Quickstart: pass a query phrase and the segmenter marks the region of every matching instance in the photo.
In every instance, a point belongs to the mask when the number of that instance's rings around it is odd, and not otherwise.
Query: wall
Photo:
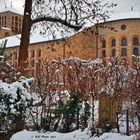
[[[36,70],[35,69],[36,64],[32,64],[37,62],[36,61],[40,62],[41,60],[60,59],[66,58],[69,57],[77,57],[79,58],[88,60],[89,59],[95,59],[96,57],[96,53],[98,53],[99,58],[103,58],[103,54],[102,53],[104,49],[106,52],[106,58],[111,57],[112,57],[112,50],[115,49],[116,51],[116,55],[119,59],[126,58],[131,62],[132,60],[132,56],[134,47],[136,47],[140,50],[140,45],[133,45],[133,38],[136,37],[140,40],[140,19],[131,19],[127,20],[122,20],[114,21],[103,24],[103,25],[99,24],[98,29],[99,33],[98,44],[98,51],[96,51],[96,42],[97,44],[96,35],[96,28],[97,27],[93,26],[83,31],[78,33],[64,41],[65,40],[57,40],[42,42],[34,44],[29,45],[29,66],[32,70]],[[121,46],[121,40],[124,36],[127,40],[127,45],[125,46]],[[17,54],[18,52],[18,47],[12,48],[7,48],[8,53],[14,52],[16,48],[16,50]],[[122,48],[126,48],[127,50],[127,56],[121,56],[121,52]],[[111,42],[113,38],[117,41],[115,46],[111,46]],[[102,49],[102,45],[104,39],[106,42],[106,47]],[[41,52],[41,56],[37,57],[38,50],[42,51]],[[126,29],[121,29],[122,25],[126,25]],[[35,51],[34,57],[32,57],[32,52]]]
[[[1,29],[0,30],[0,38],[3,38],[8,36],[15,35],[21,33],[22,25],[23,16],[19,14],[14,13],[9,11],[4,12],[0,13],[0,27],[5,27]],[[7,36],[6,34],[7,32]]]

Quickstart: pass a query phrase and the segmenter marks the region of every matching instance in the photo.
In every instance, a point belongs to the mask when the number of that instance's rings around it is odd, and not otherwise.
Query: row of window
[[[6,16],[2,16],[1,18],[0,16],[0,22],[2,20],[6,20]]]
[[[122,48],[121,51],[121,56],[124,56],[122,57],[127,56],[127,49],[126,48]],[[139,52],[139,50],[136,46],[133,50],[133,55],[138,56],[140,55]],[[112,49],[111,56],[114,57],[116,56],[116,49]],[[103,50],[102,52],[102,56],[105,57],[106,57],[106,50]]]
[[[133,40],[133,46],[138,46],[139,44],[139,38],[138,37],[134,37]],[[124,36],[121,40],[120,45],[123,46],[127,46],[127,40]],[[112,39],[111,42],[111,46],[114,47],[116,46],[116,39]],[[106,40],[103,40],[102,43],[102,48],[106,48]]]
[[[16,17],[12,16],[12,31],[17,32],[15,33],[20,33],[21,31],[21,18],[18,18],[18,16],[14,16]]]
[[[5,27],[6,27],[6,21],[2,21],[1,23],[0,21],[0,26]]]
[[[12,20],[14,20],[18,22],[18,20],[21,24],[21,18],[18,18],[18,16],[14,16],[16,17],[12,16]],[[6,16],[2,16],[2,18],[0,15],[0,21],[6,20]]]
[[[6,16],[2,16],[1,18],[0,16],[0,26],[5,27],[6,27]]]
[[[41,49],[36,50],[38,51],[32,50],[31,53],[31,58],[34,58],[35,57],[35,53],[37,57],[41,57]]]
[[[41,57],[41,49],[36,50],[38,51],[32,50],[31,53],[31,58],[34,58],[35,56],[35,52],[37,57]],[[9,55],[5,54],[6,57],[9,57],[10,56],[10,59],[13,60],[17,59],[17,52],[13,52],[13,53],[10,54],[12,55]]]
[[[36,66],[40,67],[41,65],[41,60],[39,59],[38,61],[32,60],[30,62],[30,67],[33,68]]]
[[[18,33],[22,32],[21,31],[21,18],[19,18],[16,16],[14,17],[13,15],[12,20],[12,31]],[[7,24],[6,20],[6,16],[2,17],[4,16],[0,17],[0,26],[4,27],[8,27]]]
[[[16,17],[12,16],[12,20],[14,20],[18,22],[18,21],[21,22],[21,18],[18,18],[18,16],[14,16]]]

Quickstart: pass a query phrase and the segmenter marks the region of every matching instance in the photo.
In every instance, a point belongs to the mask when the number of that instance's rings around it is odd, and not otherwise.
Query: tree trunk
[[[25,0],[25,4],[24,15],[22,29],[21,39],[19,51],[18,64],[19,67],[23,69],[24,68],[25,70],[28,66],[28,48],[30,40],[30,32],[32,23],[31,22],[31,18],[32,4],[32,0]]]

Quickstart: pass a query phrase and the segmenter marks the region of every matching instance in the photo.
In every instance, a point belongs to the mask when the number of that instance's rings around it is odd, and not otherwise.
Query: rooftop
[[[5,7],[4,9],[0,9],[0,13],[7,12],[9,11],[14,13],[22,15],[22,13],[18,11],[11,6],[12,7]]]
[[[119,20],[126,19],[140,19],[140,12],[136,11],[126,11],[128,12],[115,13],[111,15],[109,21]]]

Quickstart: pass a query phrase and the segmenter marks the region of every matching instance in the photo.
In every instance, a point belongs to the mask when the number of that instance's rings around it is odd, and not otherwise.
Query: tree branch
[[[58,23],[57,22],[62,24],[63,25],[68,26],[66,27],[72,28],[76,30],[80,30],[82,27],[82,25],[74,25],[70,23],[68,23],[68,22],[64,20],[59,18],[47,17],[39,17],[41,18],[37,18],[33,20],[32,19],[32,24],[33,24],[44,21],[48,22],[46,21],[52,22],[56,23],[54,22]]]

